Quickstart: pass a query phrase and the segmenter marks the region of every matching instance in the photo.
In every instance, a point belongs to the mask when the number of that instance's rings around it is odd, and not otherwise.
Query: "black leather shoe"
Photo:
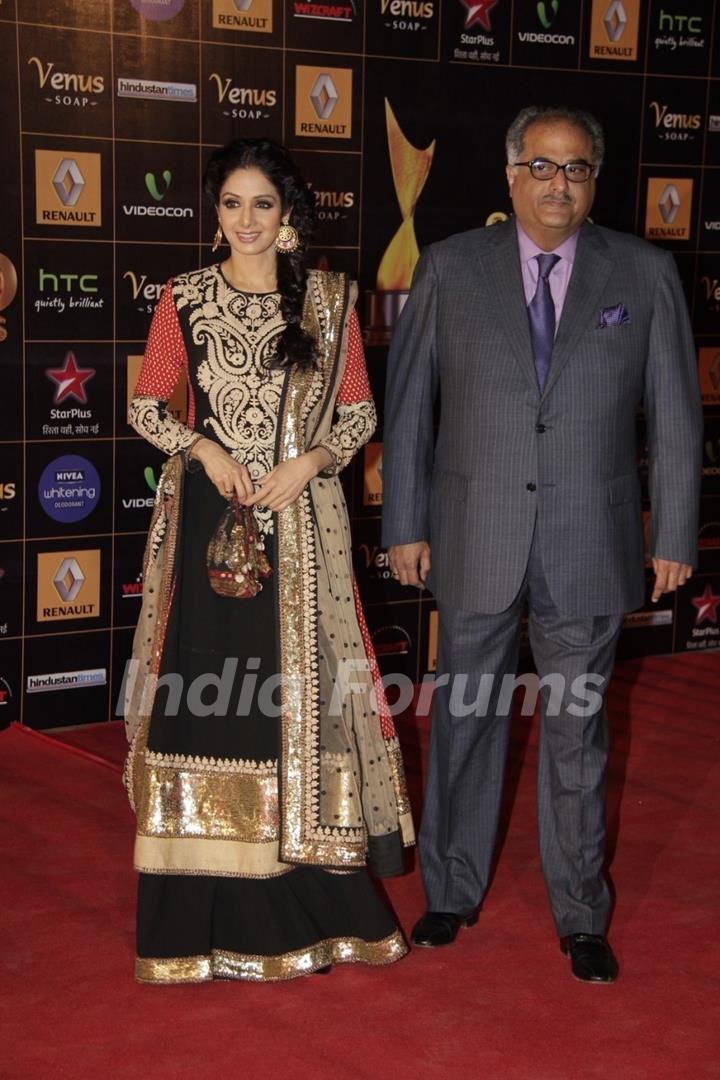
[[[618,974],[618,966],[617,961],[605,937],[583,933],[575,933],[562,938],[560,943],[561,951],[570,958],[572,975],[577,979],[584,982],[606,984],[614,982]]]
[[[413,945],[431,948],[449,945],[454,941],[460,928],[474,925],[478,920],[477,912],[464,916],[455,913],[427,911],[418,921],[412,930],[411,941]]]

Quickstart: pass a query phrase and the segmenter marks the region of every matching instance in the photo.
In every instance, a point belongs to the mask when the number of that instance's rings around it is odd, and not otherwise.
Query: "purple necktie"
[[[555,308],[548,279],[553,268],[560,258],[557,254],[547,253],[535,256],[539,267],[538,281],[536,291],[528,307],[529,320],[534,362],[540,391],[543,391],[550,365],[553,349],[556,323]]]

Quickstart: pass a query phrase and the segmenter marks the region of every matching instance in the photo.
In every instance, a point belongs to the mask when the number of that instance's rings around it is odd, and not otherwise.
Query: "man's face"
[[[594,199],[596,182],[594,176],[584,183],[569,183],[561,169],[550,180],[535,180],[526,166],[515,167],[507,165],[506,172],[513,206],[516,217],[529,236],[548,251],[557,246],[574,233],[587,217]],[[538,121],[530,125],[525,134],[520,161],[530,161],[541,158],[563,165],[572,162],[592,162],[592,142],[590,136],[580,128],[563,121]]]

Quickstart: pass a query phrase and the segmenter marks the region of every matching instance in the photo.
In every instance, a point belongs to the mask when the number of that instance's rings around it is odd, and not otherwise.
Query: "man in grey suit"
[[[603,701],[624,613],[643,604],[643,536],[635,438],[637,406],[643,402],[650,455],[651,553],[655,575],[653,600],[685,583],[695,561],[701,454],[702,417],[692,333],[673,257],[640,239],[588,223],[604,149],[602,129],[593,117],[577,110],[529,108],[522,111],[508,130],[506,172],[515,219],[455,236],[424,250],[389,355],[383,458],[384,503],[383,534],[392,570],[402,584],[431,587],[439,607],[440,635],[428,778],[419,843],[428,910],[413,929],[412,942],[429,947],[452,943],[460,926],[474,924],[487,887],[499,812],[510,721],[506,677],[516,673],[522,614],[527,609],[530,642],[542,690],[538,791],[541,860],[554,920],[575,977],[605,984],[617,976],[617,964],[606,938],[611,899],[603,872],[608,729]],[[435,440],[433,412],[440,398],[439,429]]]

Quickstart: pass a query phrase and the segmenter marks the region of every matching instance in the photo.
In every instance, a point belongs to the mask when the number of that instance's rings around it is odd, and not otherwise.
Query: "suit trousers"
[[[511,606],[497,615],[450,609],[440,603],[438,668],[433,703],[428,777],[419,841],[422,874],[429,910],[469,914],[479,907],[487,889],[498,822],[511,718],[510,698],[517,668],[522,618],[527,604],[529,638],[540,687],[541,713],[537,786],[541,864],[558,935],[580,932],[605,934],[611,901],[603,873],[608,745],[608,726],[604,695],[612,670],[623,615],[569,616],[558,610],[546,585],[537,527],[523,584]]]

